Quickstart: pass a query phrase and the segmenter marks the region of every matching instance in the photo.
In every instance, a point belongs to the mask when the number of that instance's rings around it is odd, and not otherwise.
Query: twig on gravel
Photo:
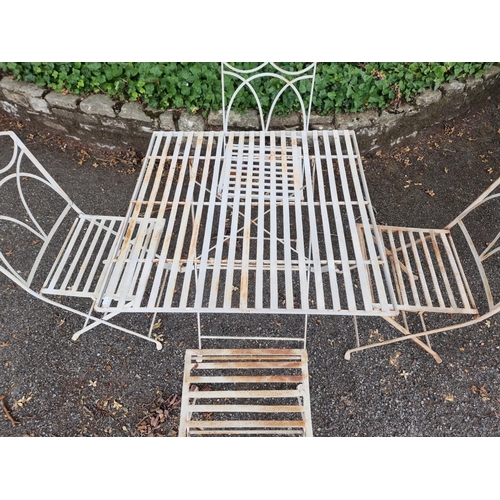
[[[8,410],[5,404],[4,399],[7,397],[4,395],[0,395],[0,403],[4,412],[7,417],[11,422],[13,426],[20,423],[14,419]]]

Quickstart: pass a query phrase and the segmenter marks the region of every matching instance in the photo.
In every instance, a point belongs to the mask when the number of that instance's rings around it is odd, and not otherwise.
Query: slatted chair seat
[[[77,217],[43,285],[41,292],[47,295],[66,295],[86,297],[92,299],[96,298],[96,292],[103,277],[102,272],[108,258],[117,234],[124,219],[123,217],[90,217],[81,215]]]
[[[467,279],[456,251],[452,236],[449,230],[432,229],[405,228],[393,226],[378,226],[391,266],[393,282],[395,286],[399,310],[417,312],[441,312],[451,314],[469,314],[473,315],[478,313]]]
[[[179,432],[179,437],[222,436],[293,436],[302,437],[313,436],[310,407],[307,351],[302,349],[199,349],[186,351]]]
[[[263,138],[259,134],[237,135],[243,143],[235,142],[237,136],[233,133],[227,132],[228,139],[225,151],[222,175],[218,189],[218,195],[232,201],[235,197],[241,200],[249,199],[279,202],[285,199],[303,201],[304,192],[304,158],[301,145],[293,144],[287,137],[283,142],[278,137],[273,144],[263,144]]]

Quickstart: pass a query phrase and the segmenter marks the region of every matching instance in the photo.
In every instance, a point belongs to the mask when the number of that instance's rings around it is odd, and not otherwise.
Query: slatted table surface
[[[96,309],[103,311],[146,312],[230,312],[339,314],[387,316],[397,313],[385,254],[378,234],[362,239],[355,224],[361,224],[368,235],[376,225],[354,132],[332,130],[307,132],[229,132],[154,132],[114,253],[106,264],[105,279]]]

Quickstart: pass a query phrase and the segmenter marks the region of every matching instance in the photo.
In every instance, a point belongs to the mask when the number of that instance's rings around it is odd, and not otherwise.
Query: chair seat
[[[459,259],[449,230],[431,229],[407,228],[393,226],[377,226],[383,241],[391,266],[393,282],[395,286],[398,308],[403,311],[426,312],[441,312],[451,314],[478,314],[466,277]]]
[[[273,147],[259,143],[259,136],[247,136],[248,132],[237,133],[231,132],[227,135],[232,139],[226,148],[221,180],[218,189],[219,196],[234,199],[243,200],[248,199],[276,202],[285,199],[294,199],[303,200],[303,176],[304,162],[302,149],[300,145],[290,145],[288,139],[277,136],[277,143]],[[242,142],[236,142],[237,137]],[[273,197],[269,194],[273,192]]]
[[[208,436],[312,436],[308,377],[307,352],[302,349],[236,349],[232,350],[212,349],[186,350],[179,437]]]
[[[75,221],[42,288],[41,293],[47,295],[63,295],[96,298],[99,291],[99,287],[103,269],[111,251],[124,217],[84,216],[78,216]]]

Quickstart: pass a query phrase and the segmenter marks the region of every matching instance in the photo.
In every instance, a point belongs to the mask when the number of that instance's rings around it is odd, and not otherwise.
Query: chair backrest
[[[53,237],[72,210],[82,213],[22,142],[14,132],[0,132],[0,271],[22,286],[30,288],[39,265],[50,244]]]
[[[233,64],[221,62],[223,117],[223,131],[228,132],[229,116],[235,100],[240,92],[246,89],[253,95],[258,108],[261,130],[268,131],[272,116],[277,103],[287,90],[293,92],[297,98],[302,116],[303,129],[308,131],[316,72],[316,63],[307,64],[302,70],[286,70],[274,63],[262,63],[251,69],[236,68]],[[272,78],[275,94],[270,104],[266,120],[263,108],[262,96],[257,95],[256,85],[263,78]],[[226,87],[225,82],[228,77],[236,79],[236,85],[232,93],[226,94]],[[311,85],[306,85],[309,80]]]
[[[500,312],[500,290],[495,289],[495,284],[500,283],[500,177],[487,189],[456,218],[445,228],[451,230],[456,227],[460,228],[472,254],[484,287],[489,309],[488,316],[492,313]]]

